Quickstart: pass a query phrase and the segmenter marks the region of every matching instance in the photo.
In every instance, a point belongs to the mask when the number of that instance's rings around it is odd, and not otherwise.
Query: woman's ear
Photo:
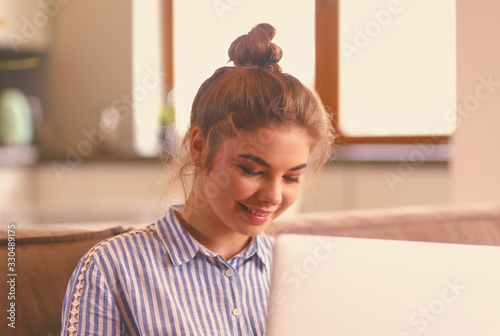
[[[192,130],[190,134],[190,141],[189,145],[190,153],[192,159],[195,164],[195,165],[200,166],[202,161],[202,157],[203,151],[205,147],[205,137],[202,132],[199,126],[195,126]]]

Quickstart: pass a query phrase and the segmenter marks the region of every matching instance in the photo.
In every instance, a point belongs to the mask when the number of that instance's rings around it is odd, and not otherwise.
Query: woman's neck
[[[187,201],[186,203],[180,211],[176,211],[177,218],[190,235],[212,252],[219,254],[226,260],[230,259],[247,247],[252,238],[241,235],[228,229],[224,225],[220,225],[216,219],[209,215],[205,212],[196,214],[189,210],[189,205]]]

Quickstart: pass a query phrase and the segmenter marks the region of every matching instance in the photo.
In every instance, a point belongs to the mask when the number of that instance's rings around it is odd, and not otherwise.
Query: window
[[[133,52],[132,59],[132,85],[133,107],[134,145],[136,152],[143,156],[156,156],[159,151],[159,143],[158,139],[159,127],[158,116],[162,107],[164,96],[165,76],[164,76],[162,48],[163,41],[161,25],[162,17],[162,0],[146,1],[132,0],[132,48]]]
[[[277,28],[276,42],[284,49],[284,56],[280,64],[285,72],[292,73],[305,83],[316,88],[326,106],[331,109],[335,126],[341,135],[341,143],[414,143],[418,141],[446,142],[455,128],[455,64],[455,1],[409,0],[321,0],[290,3],[284,0],[270,2],[263,0],[215,0],[198,3],[194,7],[190,1],[164,0],[164,14],[167,27],[164,41],[171,41],[165,45],[166,89],[176,88],[174,96],[177,128],[182,134],[188,125],[192,101],[200,84],[227,60],[227,49],[236,36],[246,33],[256,23],[269,22]]]
[[[333,109],[335,123],[345,143],[368,142],[413,142],[418,139],[431,137],[435,141],[444,140],[454,131],[455,122],[455,5],[453,0],[434,1],[428,0],[411,1],[407,0],[317,0],[317,75],[316,82],[317,88],[326,105]]]

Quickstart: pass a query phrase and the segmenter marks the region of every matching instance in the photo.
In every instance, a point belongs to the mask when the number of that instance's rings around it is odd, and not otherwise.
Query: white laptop
[[[349,336],[500,336],[500,247],[369,239],[295,235],[286,234],[277,237],[271,287],[267,336],[320,335]]]

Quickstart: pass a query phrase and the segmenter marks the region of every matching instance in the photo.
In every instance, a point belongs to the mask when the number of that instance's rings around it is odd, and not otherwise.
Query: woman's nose
[[[282,203],[282,197],[281,186],[280,181],[267,181],[263,183],[256,196],[258,200],[267,203],[272,206],[276,206]]]

